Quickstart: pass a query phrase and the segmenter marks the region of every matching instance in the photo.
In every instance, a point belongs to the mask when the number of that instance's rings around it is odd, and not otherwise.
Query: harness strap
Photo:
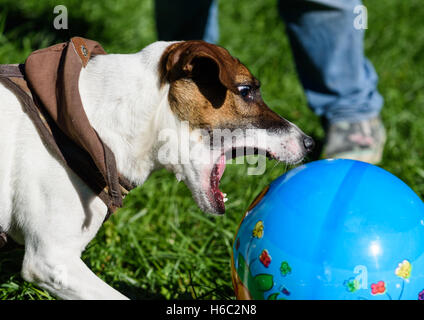
[[[23,69],[24,65],[20,64],[11,64],[7,65],[0,65],[0,76],[5,77],[23,78],[24,77],[23,73]]]
[[[29,117],[34,124],[43,142],[48,148],[55,158],[67,166],[83,180],[100,198],[108,207],[108,211],[105,222],[116,209],[113,203],[112,198],[107,186],[105,187],[104,177],[98,169],[88,153],[80,147],[62,132],[46,110],[44,109],[35,96],[32,95],[24,79],[24,65],[0,65],[0,82],[8,89],[13,92],[23,107],[23,110]],[[123,199],[135,186],[124,177],[119,174],[119,186]],[[0,247],[6,243],[1,239],[6,239],[0,225]]]

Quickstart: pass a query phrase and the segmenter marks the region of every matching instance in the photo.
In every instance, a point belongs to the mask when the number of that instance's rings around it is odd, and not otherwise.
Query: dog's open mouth
[[[233,159],[239,156],[238,151],[242,152],[242,156],[249,155],[258,155],[258,153],[264,154],[268,159],[276,159],[276,155],[265,150],[260,150],[257,148],[253,148],[249,151],[244,147],[240,148],[234,148],[227,150],[221,154],[221,155],[213,166],[210,173],[208,198],[210,203],[218,214],[225,214],[225,204],[228,199],[226,193],[222,192],[219,188],[220,182],[225,170],[226,166],[226,161]]]
[[[198,159],[203,160],[195,166],[195,162],[189,167],[194,169],[194,174],[187,175],[186,179],[192,192],[193,197],[202,211],[214,214],[221,215],[225,213],[228,199],[226,193],[220,189],[220,184],[227,164],[244,164],[245,166],[247,175],[261,175],[265,173],[268,165],[267,159],[276,161],[273,168],[280,163],[286,164],[285,169],[289,166],[295,165],[302,162],[308,150],[304,146],[305,134],[293,134],[293,137],[288,133],[280,134],[272,131],[266,135],[267,140],[253,139],[253,134],[244,136],[240,134],[235,138],[225,140],[220,144],[215,142],[220,140],[207,140],[214,143],[209,146],[204,147],[203,143],[208,141],[202,142]],[[246,162],[241,158],[244,157]]]

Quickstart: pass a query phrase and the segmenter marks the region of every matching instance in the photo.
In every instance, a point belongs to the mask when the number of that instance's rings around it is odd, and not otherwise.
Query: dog
[[[85,112],[92,126],[115,155],[117,168],[124,177],[136,185],[142,185],[154,170],[165,168],[175,173],[178,180],[183,180],[191,191],[194,200],[202,211],[214,214],[224,214],[226,195],[219,190],[219,182],[225,169],[225,162],[234,155],[234,150],[261,150],[274,159],[292,164],[300,163],[313,146],[313,140],[297,127],[274,112],[265,104],[260,94],[260,83],[239,60],[235,58],[224,48],[201,41],[183,41],[171,42],[157,41],[135,54],[117,54],[99,55],[92,58],[80,74],[78,86]],[[79,256],[101,227],[107,213],[107,207],[77,175],[53,156],[43,143],[34,125],[22,109],[16,96],[0,84],[0,151],[0,226],[17,242],[26,246],[21,273],[25,280],[36,284],[60,299],[127,299],[122,294],[98,278],[83,262]],[[238,131],[225,146],[211,142],[219,130]],[[181,161],[180,157],[186,154],[178,146],[184,134],[187,138],[189,150],[197,150],[194,156]],[[250,138],[257,133],[265,135],[266,145]],[[163,138],[176,138],[177,143]]]

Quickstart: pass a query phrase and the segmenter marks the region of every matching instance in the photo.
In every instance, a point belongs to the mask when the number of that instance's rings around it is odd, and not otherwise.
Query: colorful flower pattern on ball
[[[375,284],[371,284],[371,292],[373,295],[380,294],[384,294],[386,291],[385,283],[384,281],[380,281]]]
[[[264,228],[263,221],[259,220],[256,224],[253,230],[253,237],[255,237],[259,239],[263,237],[264,232]]]
[[[418,295],[418,300],[424,300],[424,288]]]
[[[283,261],[281,264],[280,269],[281,274],[285,277],[286,275],[290,274],[292,270],[287,261]]]
[[[346,287],[347,291],[351,292],[352,293],[360,289],[360,284],[358,280],[354,278],[350,278],[350,279],[344,281],[343,285]]]
[[[271,262],[271,257],[266,249],[264,249],[261,254],[259,258],[259,259],[264,266],[268,268]]]
[[[400,277],[404,279],[408,279],[410,277],[411,273],[412,267],[409,261],[408,260],[404,260],[404,261],[398,264],[398,268],[395,270],[395,274]]]

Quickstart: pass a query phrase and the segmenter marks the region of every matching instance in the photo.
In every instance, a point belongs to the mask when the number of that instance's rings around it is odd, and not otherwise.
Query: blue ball
[[[291,170],[271,183],[251,205],[240,224],[233,246],[232,267],[233,284],[238,299],[401,299],[424,300],[424,205],[420,198],[402,181],[390,173],[376,166],[358,161],[340,159],[315,161]]]

